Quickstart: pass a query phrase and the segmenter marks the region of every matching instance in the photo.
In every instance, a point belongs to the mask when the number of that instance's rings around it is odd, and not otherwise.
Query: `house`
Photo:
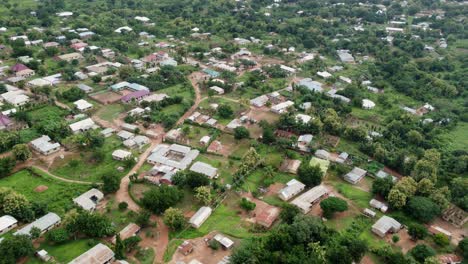
[[[396,182],[397,180],[398,179],[394,176],[393,176],[382,170],[379,170],[375,175],[376,178],[380,178],[383,179],[387,177],[391,177],[393,182]]]
[[[278,207],[267,205],[269,206],[264,207],[258,212],[256,213],[255,220],[256,224],[262,225],[266,228],[270,228],[274,222],[275,222],[278,217],[280,213],[280,209]]]
[[[281,171],[293,174],[297,174],[297,171],[301,163],[301,161],[299,160],[285,159],[281,165],[280,167],[280,171]]]
[[[222,234],[218,233],[212,238],[215,240],[219,242],[224,249],[231,249],[233,247],[234,243],[232,240]]]
[[[85,100],[83,99],[79,99],[81,100],[76,101],[73,103],[78,110],[82,112],[89,110],[93,107],[93,105]]]
[[[167,132],[165,135],[163,140],[166,141],[170,141],[174,142],[179,140],[182,136],[182,132],[180,128],[178,129],[173,129]]]
[[[126,95],[121,98],[121,101],[124,103],[128,103],[134,101],[140,101],[145,97],[149,95],[150,95],[150,91],[146,90],[139,90],[141,91],[136,91]]]
[[[345,163],[349,156],[349,154],[345,152],[342,152],[335,160],[335,162],[342,164]]]
[[[211,137],[207,135],[205,136],[204,136],[200,139],[199,143],[205,146],[207,146],[209,143],[211,139]]]
[[[363,99],[362,102],[362,108],[365,109],[373,109],[375,107],[375,103],[372,101],[368,99]]]
[[[159,63],[161,67],[162,66],[169,66],[176,67],[178,65],[177,61],[171,58],[166,58],[168,59],[163,60]]]
[[[26,95],[25,95],[23,90],[16,90],[12,91],[9,91],[5,93],[1,94],[1,98],[0,99],[14,106],[20,106],[24,105],[30,101],[30,98]]]
[[[304,124],[308,124],[312,118],[310,115],[301,114],[297,114],[296,117],[296,121],[301,122]]]
[[[437,257],[439,263],[444,264],[458,264],[463,263],[462,260],[463,262],[462,258],[454,254],[444,254],[446,255],[441,255]]]
[[[233,130],[238,127],[242,126],[242,122],[238,119],[236,118],[229,122],[226,126],[227,129]]]
[[[324,71],[319,71],[318,70],[317,75],[325,79],[332,77],[332,74],[328,73],[330,72]]]
[[[26,78],[35,75],[35,72],[23,64],[19,63],[10,68],[10,69],[14,74],[15,72],[15,76],[19,77],[23,77]]]
[[[305,189],[305,184],[302,183],[296,180],[297,179],[293,179],[286,183],[286,187],[282,188],[278,193],[279,198],[283,200],[283,201],[287,201],[289,200],[301,192]]]
[[[120,34],[124,32],[128,32],[133,31],[133,29],[127,26],[125,26],[117,28],[117,29],[113,32],[118,33]]]
[[[211,179],[219,177],[218,176],[218,172],[217,168],[214,167],[209,164],[203,162],[197,161],[190,167],[190,171],[191,171],[202,174],[206,176]]]
[[[322,92],[323,90],[322,86],[324,85],[320,82],[314,81],[310,78],[305,78],[301,80],[298,83],[299,86],[303,86],[307,88],[308,90],[316,92]]]
[[[380,210],[381,212],[386,213],[388,209],[388,206],[386,204],[375,199],[371,199],[369,203],[369,205],[373,208]]]
[[[95,210],[98,203],[100,201],[104,198],[104,194],[100,191],[97,189],[93,188],[73,199],[74,204],[78,206],[87,211],[93,211]]]
[[[199,228],[208,218],[211,214],[212,213],[212,209],[210,207],[204,206],[203,206],[190,218],[189,223],[192,227],[197,228]]]
[[[39,229],[41,233],[41,235],[49,231],[60,224],[61,223],[61,219],[57,214],[50,212],[49,213],[43,216],[31,223],[21,228],[21,229],[14,233],[14,235],[30,235],[30,231],[35,227]]]
[[[296,69],[293,68],[285,65],[280,65],[280,69],[288,73],[289,74],[294,74],[296,73]]]
[[[122,241],[123,241],[131,237],[138,235],[141,229],[141,227],[134,223],[131,223],[129,224],[119,232],[120,237]],[[116,236],[115,235],[112,239],[112,243],[115,244],[116,240]]]
[[[288,108],[294,106],[294,102],[289,100],[275,105],[271,107],[271,111],[275,113],[280,114],[287,112]]]
[[[366,175],[367,171],[357,167],[354,167],[352,171],[348,173],[344,176],[344,180],[352,184],[356,184],[360,182],[364,177]]]
[[[110,87],[113,91],[117,92],[122,90],[127,89],[134,91],[139,91],[144,90],[148,91],[150,90],[149,88],[142,85],[135,83],[121,82],[116,84],[115,84]]]
[[[296,206],[305,214],[309,212],[314,204],[317,204],[322,198],[327,197],[330,192],[330,190],[324,186],[323,185],[319,185],[319,186],[314,187],[293,200],[291,203],[292,204]]]
[[[124,130],[122,130],[116,135],[122,140],[127,140],[132,138],[136,135],[132,133]]]
[[[309,134],[299,135],[297,142],[297,148],[302,151],[307,152],[311,151],[310,150],[309,146],[312,141],[313,137],[313,135]]]
[[[85,58],[79,53],[75,52],[74,53],[70,53],[62,55],[59,55],[58,58],[60,60],[68,62],[72,62],[74,60],[81,60]]]
[[[131,116],[141,116],[144,112],[145,114],[145,110],[143,108],[137,107],[127,112],[128,115]]]
[[[57,16],[62,18],[67,17],[73,16],[73,12],[65,11],[63,12],[56,13]]]
[[[127,131],[133,132],[137,131],[138,127],[138,126],[131,124],[128,123],[124,123],[121,125],[122,129],[123,129]]]
[[[141,148],[141,147],[145,146],[145,145],[150,143],[150,139],[147,137],[143,135],[138,135],[134,137],[133,140],[137,145],[137,146]]]
[[[262,107],[269,101],[269,97],[266,95],[262,95],[260,96],[250,100],[250,104],[256,107]]]
[[[2,235],[13,229],[18,226],[18,221],[13,217],[9,215],[5,215],[1,217],[0,218],[0,235]]]
[[[385,237],[387,233],[397,233],[402,227],[402,226],[399,222],[392,218],[387,216],[382,216],[372,227],[371,231],[382,238]]]
[[[51,257],[47,251],[42,249],[43,250],[41,250],[37,252],[36,251],[36,255],[41,261],[46,262],[50,261],[51,259]]]
[[[339,57],[342,62],[347,63],[354,63],[354,57],[351,55],[349,50],[337,50],[338,57]]]
[[[50,137],[46,135],[42,135],[42,136],[38,138],[31,141],[30,143],[33,149],[42,154],[43,155],[49,155],[56,152],[60,150],[60,144],[58,143],[54,143],[52,142]]]
[[[352,82],[353,81],[349,78],[344,76],[339,76],[339,80],[344,82],[348,84],[351,84]]]
[[[100,134],[107,138],[108,137],[110,137],[115,131],[115,129],[111,128],[106,128],[100,132]]]
[[[106,264],[111,263],[114,259],[115,254],[114,253],[110,248],[105,245],[101,243],[100,243],[95,246],[86,252],[74,259],[70,262],[67,264]]]
[[[94,129],[98,127],[91,118],[88,118],[71,124],[69,126],[73,133],[76,134],[87,131],[91,129]]]
[[[118,149],[119,150],[115,150],[112,154],[113,159],[121,161],[128,159],[132,156],[132,153],[127,151]]]
[[[327,160],[329,160],[330,157],[330,153],[327,151],[323,149],[318,149],[315,153],[314,155],[319,158]]]
[[[170,166],[179,169],[186,169],[200,153],[198,150],[192,149],[188,147],[176,144],[169,145],[163,144],[159,144],[156,148],[152,150],[151,155],[147,159],[148,163],[155,165],[160,164]]]
[[[208,89],[215,91],[217,94],[221,95],[224,94],[224,89],[220,87],[216,86],[213,86]]]
[[[87,85],[82,83],[83,84],[78,84],[77,87],[78,88],[86,93],[89,93],[93,92],[94,89],[91,87]]]
[[[366,208],[363,210],[363,214],[366,216],[373,218],[376,216],[376,212],[375,212],[370,209]]]
[[[193,244],[186,240],[178,247],[178,251],[185,256],[186,256],[193,252]]]
[[[13,127],[13,123],[10,118],[2,113],[0,113],[0,131],[3,130],[7,130]]]

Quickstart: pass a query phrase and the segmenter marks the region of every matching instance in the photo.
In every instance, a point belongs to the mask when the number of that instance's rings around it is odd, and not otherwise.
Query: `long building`
[[[94,247],[89,250],[76,258],[70,262],[68,263],[71,264],[104,264],[111,263],[114,259],[115,254],[114,253],[110,248],[105,245],[101,243],[99,243]]]
[[[313,205],[319,202],[322,198],[326,197],[330,193],[329,189],[322,185],[320,185],[311,189],[298,197],[290,203],[296,206],[305,214],[307,214],[311,209]]]

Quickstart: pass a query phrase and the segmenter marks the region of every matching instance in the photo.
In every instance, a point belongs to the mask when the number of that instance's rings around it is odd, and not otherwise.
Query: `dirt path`
[[[202,101],[201,94],[198,82],[198,79],[195,78],[195,76],[200,73],[194,72],[189,77],[189,79],[194,89],[195,93],[195,101],[192,107],[177,121],[176,126],[182,124],[184,121],[186,119],[193,114],[193,113],[198,107],[200,102]]]
[[[111,128],[112,128],[116,130],[120,130],[120,129],[119,125],[115,124],[114,122],[110,122],[99,118],[96,114],[91,117],[92,120],[102,127]]]
[[[63,178],[53,174],[48,171],[48,170],[38,166],[32,165],[34,166],[29,166],[41,171],[58,180],[65,182],[78,184],[91,185],[94,183],[89,182],[74,180]],[[26,163],[24,167],[29,167]]]

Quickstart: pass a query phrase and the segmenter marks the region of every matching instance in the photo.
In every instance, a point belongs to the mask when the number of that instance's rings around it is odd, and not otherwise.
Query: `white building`
[[[202,174],[206,176],[211,179],[213,178],[217,178],[218,176],[218,172],[217,168],[214,167],[209,164],[203,162],[197,161],[190,167],[190,171],[191,171]]]
[[[402,227],[402,226],[399,222],[392,218],[387,216],[382,216],[372,227],[372,232],[376,234],[382,238],[388,233],[397,233]]]
[[[18,226],[18,221],[13,217],[9,215],[5,215],[1,217],[0,218],[0,235],[2,235],[13,229]]]
[[[292,179],[292,180],[287,183],[286,182],[286,187],[285,187],[279,191],[278,195],[283,201],[287,201],[295,196],[304,190],[305,186],[306,185],[300,182],[295,179]]]
[[[127,151],[118,149],[119,150],[115,150],[112,154],[113,159],[121,161],[125,160],[131,157],[132,155],[132,153]]]
[[[217,86],[213,86],[209,88],[209,89],[214,91],[218,94],[220,95],[225,93],[223,92],[225,92],[223,88]]]
[[[76,258],[67,264],[106,264],[111,263],[114,259],[115,254],[114,253],[110,248],[105,245],[101,243],[100,243],[95,246],[86,252]]]
[[[354,167],[353,170],[348,173],[344,176],[344,180],[352,184],[356,184],[360,182],[364,177],[366,175],[367,171],[357,167]]]
[[[296,206],[305,214],[309,212],[314,204],[318,203],[322,198],[327,196],[330,192],[325,186],[321,185],[319,185],[309,190],[305,193],[294,199],[291,203],[292,204]]]
[[[73,103],[79,111],[83,112],[88,110],[92,108],[93,106],[92,104],[83,99],[79,99],[81,100],[76,101]]]
[[[98,203],[100,201],[104,198],[104,194],[100,191],[97,189],[93,188],[72,200],[78,206],[82,208],[87,211],[93,211],[95,210]]]
[[[363,99],[362,102],[362,108],[365,109],[373,109],[375,107],[375,103],[372,101],[368,99]]]
[[[41,235],[49,231],[60,224],[61,222],[61,218],[56,214],[51,212],[47,214],[38,219],[31,223],[25,226],[13,234],[16,235],[30,235],[30,231],[35,227],[39,229],[41,233]]]
[[[6,102],[14,106],[20,106],[25,104],[29,102],[31,100],[30,99],[26,94],[25,96],[24,91],[20,90],[17,90],[13,91],[9,91],[5,93],[1,94],[1,99]]]
[[[31,141],[30,143],[33,149],[44,155],[48,155],[56,152],[60,150],[60,144],[58,143],[54,143],[52,142],[50,137],[46,135],[41,136],[41,137]]]
[[[88,118],[71,124],[69,126],[73,133],[76,134],[87,131],[91,129],[95,129],[98,128],[98,127],[91,118]]]
[[[271,111],[275,113],[280,114],[287,112],[288,108],[292,107],[294,104],[294,102],[288,100],[288,101],[283,102],[278,104],[271,107]]]
[[[296,117],[296,121],[299,121],[305,124],[308,124],[312,118],[311,116],[303,114],[297,114]]]
[[[203,206],[205,207],[201,207],[190,219],[189,222],[193,228],[199,228],[208,218],[211,214],[212,213],[212,209],[209,207]]]

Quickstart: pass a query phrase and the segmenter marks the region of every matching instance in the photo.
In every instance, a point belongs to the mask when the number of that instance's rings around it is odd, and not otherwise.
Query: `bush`
[[[57,228],[47,232],[46,236],[46,240],[52,243],[60,244],[61,243],[68,241],[70,235],[66,229],[62,228]]]
[[[120,187],[120,179],[115,175],[111,174],[107,174],[103,176],[102,175],[103,187],[102,185],[103,192],[107,194],[116,192]]]
[[[241,126],[234,128],[234,138],[238,140],[251,137],[250,136],[250,133],[248,129],[242,126]]]
[[[464,239],[460,241],[458,245],[458,249],[464,258],[464,259],[468,259],[468,238],[464,238]]]
[[[208,244],[210,248],[212,248],[214,250],[218,250],[220,247],[220,243],[217,241],[213,239],[211,239]]]
[[[335,197],[329,197],[320,202],[320,206],[323,211],[324,216],[327,218],[332,218],[334,213],[337,212],[343,212],[347,210],[348,208],[347,202],[339,198]]]
[[[124,202],[122,202],[118,204],[118,206],[119,210],[123,211],[127,209],[128,207],[128,203]]]
[[[256,208],[256,204],[255,203],[248,200],[247,198],[243,197],[240,202],[239,204],[241,208],[246,209],[244,210],[250,211],[254,210]]]
[[[435,234],[433,237],[434,242],[439,246],[444,247],[449,245],[450,244],[450,240],[449,239],[446,235],[442,234]]]

